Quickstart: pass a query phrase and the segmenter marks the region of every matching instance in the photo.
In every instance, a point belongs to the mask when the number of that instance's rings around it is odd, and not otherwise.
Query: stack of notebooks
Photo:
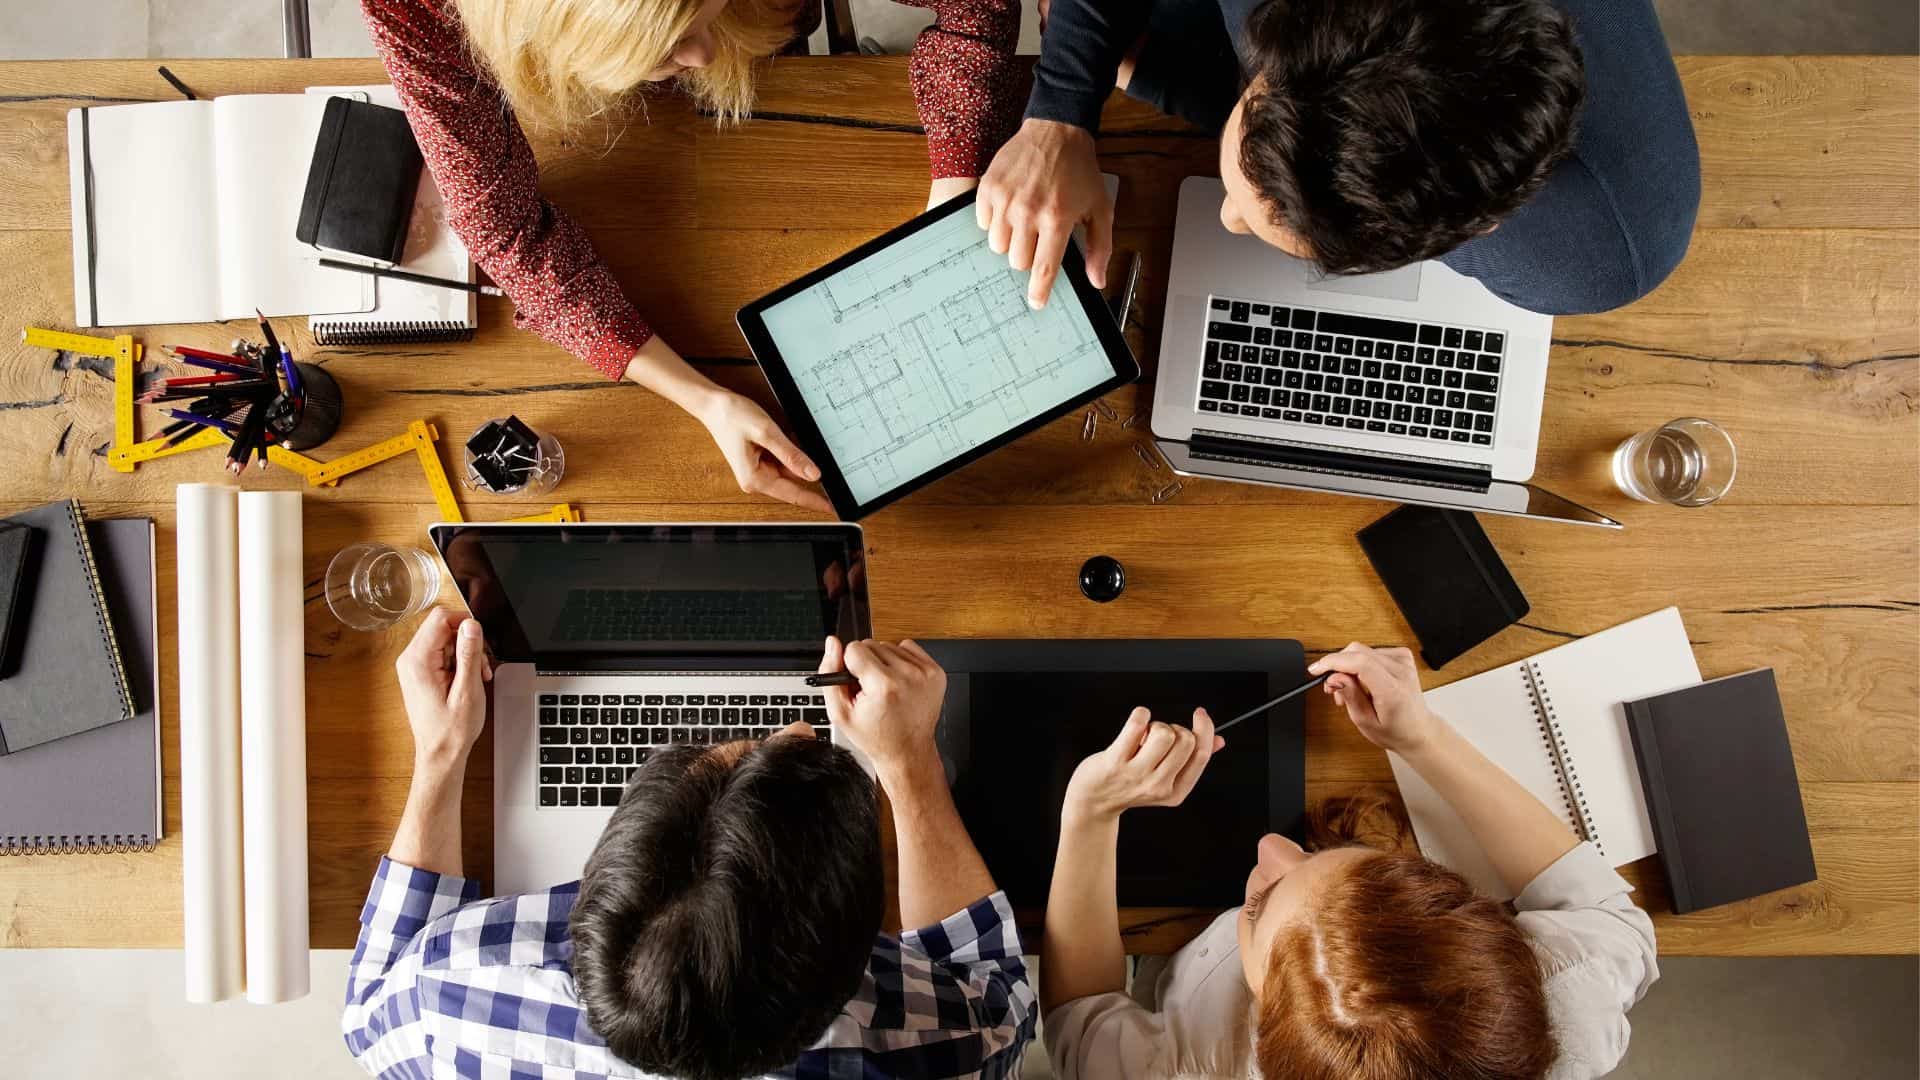
[[[478,323],[473,294],[321,266],[321,256],[362,255],[359,245],[340,246],[333,226],[373,229],[384,241],[363,261],[444,279],[472,282],[475,267],[446,220],[440,192],[419,166],[419,154],[391,86],[310,88],[306,94],[229,95],[213,99],[75,108],[68,117],[75,322],[83,328],[252,318],[256,308],[269,316],[309,315],[316,339],[323,345],[466,339]]]
[[[153,521],[146,519],[87,521],[77,502],[54,503],[0,522],[0,577],[9,601],[0,619],[7,628],[0,687],[0,854],[151,849],[161,837],[159,710]]]
[[[1771,671],[1764,669],[1703,683],[1678,611],[1669,607],[1551,651],[1427,692],[1427,704],[1543,802],[1563,815],[1574,834],[1594,845],[1615,867],[1658,853],[1669,882],[1674,910],[1680,914],[1812,881],[1816,874],[1785,722]],[[1397,755],[1388,755],[1423,853],[1460,873],[1485,894],[1510,899],[1514,891],[1499,876],[1462,818]]]

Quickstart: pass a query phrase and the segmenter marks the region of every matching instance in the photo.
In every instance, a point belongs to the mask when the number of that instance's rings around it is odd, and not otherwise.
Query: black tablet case
[[[1110,743],[1134,704],[1148,705],[1157,719],[1187,724],[1194,705],[1203,705],[1221,721],[1291,688],[1304,679],[1304,655],[1296,640],[954,640],[921,642],[950,674],[938,739],[959,810],[996,883],[1019,909],[1034,910],[1045,905],[1057,843],[1061,805],[1067,781],[1083,756]],[[1304,704],[1297,700],[1237,729],[1182,807],[1129,809],[1121,818],[1117,891],[1121,905],[1229,907],[1241,903],[1259,835],[1277,831],[1299,841],[1304,835]],[[1208,673],[1234,674],[1237,693],[1214,694],[1195,680]],[[1013,680],[999,689],[988,689],[992,674]],[[988,721],[974,722],[986,708],[997,710]]]
[[[301,242],[395,264],[401,260],[423,160],[403,111],[343,97],[330,97],[326,102],[294,235]]]
[[[1358,532],[1359,543],[1419,642],[1424,661],[1436,670],[1527,615],[1529,604],[1475,517],[1466,511],[1407,505],[1395,510]]]
[[[1772,670],[1760,669],[1624,704],[1661,861],[1669,881],[1674,911],[1680,915],[1816,880],[1817,875],[1788,734]]]
[[[0,755],[26,752],[39,745],[127,719],[136,709],[80,505],[69,500],[51,503],[8,519],[35,530],[39,555],[30,580],[21,584],[22,597],[28,607],[18,650],[18,669],[0,684]]]

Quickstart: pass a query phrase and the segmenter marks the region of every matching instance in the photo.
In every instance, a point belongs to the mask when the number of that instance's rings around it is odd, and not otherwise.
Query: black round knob
[[[1125,588],[1126,578],[1124,567],[1118,560],[1106,555],[1097,555],[1087,560],[1081,568],[1079,576],[1079,587],[1084,596],[1097,603],[1106,603],[1118,598]]]

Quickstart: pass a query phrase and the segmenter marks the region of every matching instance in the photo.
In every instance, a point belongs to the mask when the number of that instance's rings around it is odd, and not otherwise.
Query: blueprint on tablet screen
[[[766,310],[763,319],[856,501],[868,502],[1110,378],[1113,369],[1064,275],[1058,279],[1046,309],[1035,312],[1026,304],[1027,273],[1010,270],[1006,256],[993,254],[971,211],[963,209]]]

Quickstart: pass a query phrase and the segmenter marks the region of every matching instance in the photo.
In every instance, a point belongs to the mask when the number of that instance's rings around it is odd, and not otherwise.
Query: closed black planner
[[[0,680],[0,754],[11,755],[131,717],[136,710],[81,509],[77,501],[54,502],[8,519],[35,531],[39,555],[21,589],[24,623],[18,626],[17,667],[8,679]]]
[[[35,531],[28,527],[7,522],[0,522],[0,680],[8,677],[15,669],[15,648],[19,643],[29,611],[22,589],[23,583],[30,579],[30,569],[37,551]]]
[[[344,97],[331,97],[325,106],[295,231],[297,240],[328,250],[353,254],[388,264],[399,263],[405,249],[407,230],[422,167],[422,158],[403,111]]]
[[[1626,714],[1661,860],[1669,882],[1675,912],[1682,914],[1744,899],[1815,880],[1817,875],[1788,735],[1772,670],[1763,668],[1625,704]]]
[[[1472,513],[1406,504],[1364,528],[1357,534],[1360,544],[1420,644],[1423,660],[1436,670],[1527,615],[1529,603]]]

